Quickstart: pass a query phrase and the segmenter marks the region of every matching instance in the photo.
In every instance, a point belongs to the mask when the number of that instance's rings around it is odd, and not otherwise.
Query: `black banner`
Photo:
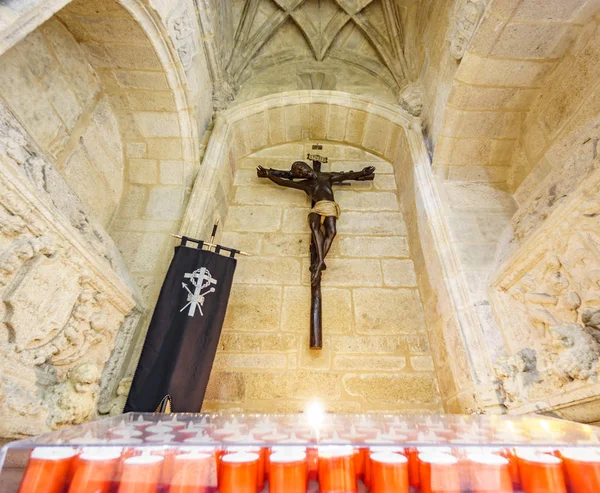
[[[184,238],[181,246],[175,247],[175,254],[164,281],[148,331],[124,412],[154,412],[165,395],[172,395],[172,412],[200,412],[223,324],[237,260],[213,252],[184,246],[188,240]]]

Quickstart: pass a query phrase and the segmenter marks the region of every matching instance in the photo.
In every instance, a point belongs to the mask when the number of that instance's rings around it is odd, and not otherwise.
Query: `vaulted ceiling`
[[[406,55],[408,42],[407,33],[416,9],[411,2],[391,0],[233,0],[231,15],[234,29],[233,44],[226,63],[229,79],[238,90],[242,100],[284,90],[303,89],[338,89],[361,93],[379,92],[384,99],[394,99],[398,93],[413,77]]]

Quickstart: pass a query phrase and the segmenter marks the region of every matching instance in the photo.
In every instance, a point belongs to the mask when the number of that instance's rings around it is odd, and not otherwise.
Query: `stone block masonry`
[[[316,397],[323,401],[328,410],[344,412],[439,412],[441,407],[433,365],[426,340],[425,323],[413,263],[410,255],[403,216],[399,207],[393,168],[389,163],[362,150],[347,146],[324,143],[323,154],[332,158],[326,169],[338,171],[358,170],[371,165],[377,168],[375,181],[335,188],[336,198],[342,209],[337,236],[326,261],[328,267],[322,277],[324,346],[321,351],[309,350],[308,345],[310,301],[309,260],[310,235],[307,218],[311,202],[302,192],[280,188],[268,181],[257,178],[255,168],[259,164],[284,170],[311,151],[310,143],[291,143],[261,150],[242,159],[235,174],[228,213],[221,236],[221,243],[255,253],[253,257],[240,259],[206,400],[204,410],[236,410],[268,412],[293,412],[302,410],[308,399]]]

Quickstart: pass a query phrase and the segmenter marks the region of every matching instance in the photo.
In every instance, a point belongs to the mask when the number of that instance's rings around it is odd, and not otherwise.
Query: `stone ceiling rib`
[[[391,77],[384,76],[386,83],[395,92],[399,92],[407,83],[409,71],[404,48],[404,31],[397,7],[392,0],[247,0],[243,6],[227,71],[234,87],[251,80],[259,68],[263,69],[284,60],[290,60],[290,54],[299,41],[295,39],[287,46],[279,39],[275,41],[274,36],[290,18],[302,34],[316,62],[326,62],[328,58],[336,58],[345,62],[351,61],[354,67],[359,67],[378,77],[382,77],[381,69],[388,72]],[[353,46],[331,48],[349,22],[354,24],[373,50],[373,55],[378,61],[372,60],[367,57],[360,39],[355,36],[349,43]],[[258,26],[262,19],[259,13],[266,11],[267,3],[271,12],[275,6],[279,9]],[[251,63],[259,57],[270,57],[272,62],[262,60],[258,63]],[[305,57],[299,57],[298,61],[305,61]]]
[[[288,18],[289,14],[279,11],[270,17],[259,29],[249,41],[242,43],[236,42],[230,63],[228,67],[228,71],[235,81],[239,79],[243,71],[250,62],[254,56],[260,49],[273,35],[277,30]],[[247,21],[248,17],[242,17],[242,24],[247,22],[249,31],[254,19]]]

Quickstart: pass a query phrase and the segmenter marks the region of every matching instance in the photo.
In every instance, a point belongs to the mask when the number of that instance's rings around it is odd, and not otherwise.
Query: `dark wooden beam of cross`
[[[308,216],[308,221],[312,232],[310,249],[311,261],[311,302],[310,349],[322,349],[322,311],[321,280],[322,272],[326,269],[325,258],[335,237],[337,220],[340,214],[340,209],[334,198],[333,185],[341,185],[353,180],[358,181],[373,180],[375,168],[371,166],[357,172],[321,172],[321,165],[328,162],[327,158],[316,154],[308,153],[306,158],[313,163],[312,167],[303,161],[295,161],[289,171],[270,169],[266,169],[261,166],[257,166],[257,176],[263,178],[267,178],[279,185],[304,191],[311,198],[311,210]],[[320,151],[323,147],[318,144],[312,148]]]

